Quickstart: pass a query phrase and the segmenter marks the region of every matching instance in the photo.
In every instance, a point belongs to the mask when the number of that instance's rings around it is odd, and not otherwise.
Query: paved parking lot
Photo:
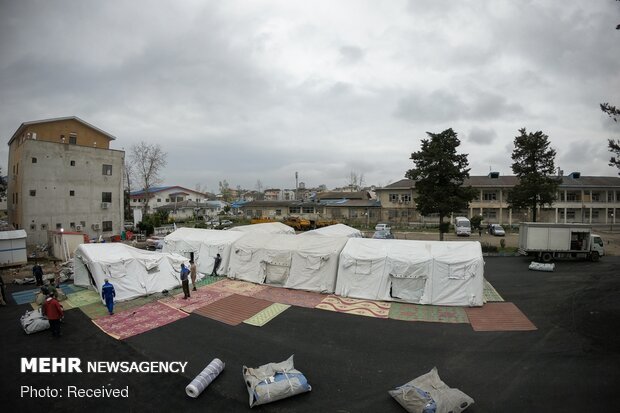
[[[193,314],[179,321],[120,342],[104,334],[79,310],[68,310],[62,338],[54,341],[47,332],[26,336],[19,325],[19,317],[28,307],[14,305],[1,308],[2,344],[0,406],[11,406],[11,411],[43,408],[49,411],[173,411],[201,411],[234,412],[249,411],[247,392],[241,376],[242,365],[255,366],[272,361],[280,361],[295,353],[296,368],[305,373],[314,390],[310,393],[253,409],[262,412],[396,412],[404,410],[386,394],[388,390],[426,372],[436,365],[444,382],[467,393],[477,401],[467,412],[501,412],[550,411],[575,412],[616,410],[620,380],[620,334],[617,328],[620,317],[620,257],[607,257],[596,263],[567,261],[558,263],[554,273],[527,271],[529,260],[519,257],[487,257],[485,275],[507,302],[513,302],[537,327],[537,331],[515,332],[474,332],[469,324],[445,324],[376,319],[305,308],[292,307],[263,327],[246,325],[230,326]],[[19,374],[19,358],[27,356],[56,356],[79,357],[83,360],[183,360],[189,362],[187,374]],[[40,387],[72,385],[90,386],[130,386],[129,399],[35,399],[18,397],[21,385]],[[227,363],[224,372],[197,400],[185,396],[184,386],[215,356]]]

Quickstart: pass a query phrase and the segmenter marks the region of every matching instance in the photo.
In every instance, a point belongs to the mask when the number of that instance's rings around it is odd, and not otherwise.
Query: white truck
[[[469,219],[465,217],[456,217],[454,221],[455,232],[457,236],[470,236],[471,234],[471,224]]]
[[[549,262],[556,258],[585,258],[596,262],[604,253],[603,239],[598,235],[593,234],[591,226],[584,224],[526,223],[521,223],[519,235],[519,253],[523,255],[531,255],[543,262]]]

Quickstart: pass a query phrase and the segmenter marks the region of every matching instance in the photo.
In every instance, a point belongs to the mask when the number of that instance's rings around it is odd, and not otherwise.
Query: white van
[[[470,236],[471,234],[471,224],[468,218],[464,217],[456,217],[454,223],[455,228],[455,232],[457,236]]]
[[[388,225],[390,224],[382,223],[380,223],[375,226],[375,231],[390,231],[391,229],[392,228]]]

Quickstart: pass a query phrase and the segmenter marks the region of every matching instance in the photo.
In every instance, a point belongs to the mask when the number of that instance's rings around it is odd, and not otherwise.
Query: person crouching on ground
[[[190,277],[192,282],[193,290],[193,291],[197,291],[196,284],[197,273],[197,269],[196,265],[193,260],[190,260]]]
[[[220,254],[218,252],[214,260],[214,265],[213,270],[211,274],[213,276],[218,276],[217,271],[221,263],[222,259]]]
[[[102,299],[104,299],[110,316],[114,314],[113,309],[114,305],[115,291],[114,286],[110,283],[108,279],[106,278],[102,287]]]
[[[185,264],[181,264],[180,276],[181,278],[182,286],[184,294],[184,299],[190,298],[189,283],[188,276],[190,272],[185,266]]]
[[[43,314],[48,318],[53,337],[61,337],[61,320],[64,315],[63,308],[51,292],[47,298],[43,306]]]

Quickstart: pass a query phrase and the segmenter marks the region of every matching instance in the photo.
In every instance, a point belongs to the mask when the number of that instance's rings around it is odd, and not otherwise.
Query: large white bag
[[[26,334],[30,334],[45,330],[51,328],[48,320],[41,312],[41,308],[36,310],[28,311],[21,318],[21,324]]]

